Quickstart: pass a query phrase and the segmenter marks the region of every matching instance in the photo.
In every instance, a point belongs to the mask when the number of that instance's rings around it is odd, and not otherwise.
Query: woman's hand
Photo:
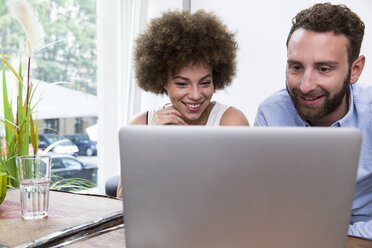
[[[156,111],[150,124],[151,125],[187,125],[187,124],[182,117],[181,113],[172,106],[169,106],[157,111]]]
[[[118,195],[115,197],[119,198],[122,198],[123,197],[122,194],[122,189],[121,180],[121,176],[120,179],[118,183],[117,190],[116,194]]]

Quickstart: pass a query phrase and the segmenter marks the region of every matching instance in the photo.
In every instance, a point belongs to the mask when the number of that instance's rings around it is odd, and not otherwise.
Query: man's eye
[[[318,69],[322,72],[326,72],[330,71],[330,68],[324,67],[322,67]]]
[[[292,64],[294,65],[289,65],[288,68],[292,71],[299,71],[303,68],[302,67],[301,65]]]
[[[211,83],[211,81],[203,81],[202,80],[201,85],[205,86],[209,86]]]

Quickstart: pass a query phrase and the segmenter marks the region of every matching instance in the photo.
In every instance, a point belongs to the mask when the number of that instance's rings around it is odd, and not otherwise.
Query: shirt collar
[[[297,114],[297,121],[299,124],[299,126],[308,127],[312,126],[306,121],[302,119],[298,113]],[[297,113],[297,110],[296,111]]]
[[[350,126],[349,124],[352,122],[354,113],[354,98],[353,89],[352,85],[350,85],[349,98],[348,111],[346,115],[341,119],[332,124],[331,127],[341,127]]]

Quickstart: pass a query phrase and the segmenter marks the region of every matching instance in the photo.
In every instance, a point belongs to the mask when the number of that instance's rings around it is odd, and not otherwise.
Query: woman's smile
[[[189,110],[191,112],[196,112],[200,111],[202,104],[203,103],[184,103],[188,111]]]

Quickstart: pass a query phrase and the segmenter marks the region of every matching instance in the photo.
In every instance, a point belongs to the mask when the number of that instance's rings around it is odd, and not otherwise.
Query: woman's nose
[[[190,86],[189,97],[190,99],[194,100],[198,100],[200,99],[202,94],[201,93],[200,88],[197,86],[192,86],[191,88]]]

